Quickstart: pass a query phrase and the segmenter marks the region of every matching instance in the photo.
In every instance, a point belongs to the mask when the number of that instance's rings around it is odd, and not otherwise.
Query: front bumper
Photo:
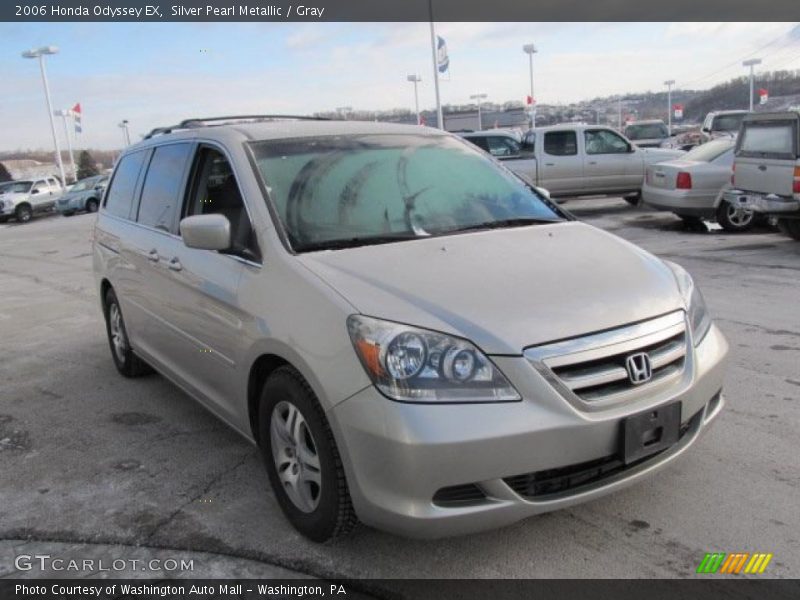
[[[689,384],[668,395],[662,394],[598,412],[581,412],[561,396],[530,363],[521,357],[492,357],[523,397],[521,402],[448,405],[407,404],[389,401],[371,386],[333,408],[328,415],[340,449],[354,506],[361,520],[371,526],[409,537],[432,538],[463,534],[504,526],[529,516],[571,506],[626,487],[660,470],[688,450],[722,409],[724,401],[721,395],[724,361],[729,346],[717,327],[713,326],[702,342],[694,351]],[[622,418],[680,400],[685,433],[677,443],[655,456],[587,484],[536,499],[518,494],[505,480],[531,473],[595,461],[619,452]],[[443,507],[432,500],[440,489],[474,483],[486,495],[481,501]]]
[[[62,213],[79,211],[84,209],[84,201],[80,198],[62,198],[57,200],[55,205],[58,212]]]
[[[783,215],[789,213],[800,212],[800,201],[793,198],[784,197],[773,194],[763,194],[752,192],[748,192],[736,189],[732,189],[724,192],[723,196],[724,200],[735,206],[737,206],[760,213]]]
[[[642,188],[642,201],[646,205],[659,210],[672,212],[683,215],[709,218],[715,215],[715,206],[716,194],[702,191],[686,190],[671,190],[656,187],[645,183]]]

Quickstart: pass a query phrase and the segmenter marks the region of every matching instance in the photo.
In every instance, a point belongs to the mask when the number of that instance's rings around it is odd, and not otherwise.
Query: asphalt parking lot
[[[705,233],[689,232],[671,215],[632,208],[619,199],[591,199],[566,203],[577,216],[686,267],[702,288],[710,308],[732,347],[726,386],[727,408],[694,450],[656,478],[606,498],[479,535],[435,541],[405,540],[365,528],[335,545],[316,545],[305,540],[283,519],[256,450],[159,375],[131,381],[118,376],[111,361],[92,275],[89,241],[94,215],[41,217],[26,225],[0,225],[0,537],[10,549],[20,544],[57,542],[74,549],[94,544],[115,544],[114,557],[143,548],[204,552],[196,562],[194,576],[224,576],[217,562],[241,558],[320,577],[479,577],[484,578],[583,577],[691,577],[706,551],[775,553],[767,572],[774,577],[796,577],[800,571],[800,459],[800,243],[767,229],[735,236],[716,229]],[[3,558],[0,577],[19,575]]]

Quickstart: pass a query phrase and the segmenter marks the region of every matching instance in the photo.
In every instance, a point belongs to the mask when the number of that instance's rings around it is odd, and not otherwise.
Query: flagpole
[[[430,28],[432,57],[433,61],[434,80],[437,114],[437,124],[440,129],[445,130],[440,97],[439,80],[436,39],[433,16],[433,5],[432,0],[429,0]]]
[[[77,176],[75,166],[73,150],[66,117],[71,116],[71,111],[67,110],[57,110],[54,115],[62,117],[66,140],[69,154],[73,181],[77,181]],[[63,184],[66,185],[66,180]]]

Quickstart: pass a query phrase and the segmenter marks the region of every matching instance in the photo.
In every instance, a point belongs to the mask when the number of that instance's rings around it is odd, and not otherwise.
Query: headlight
[[[368,375],[379,390],[391,399],[409,402],[500,402],[521,400],[520,396],[506,378],[481,351],[468,341],[432,331],[358,315],[351,315],[347,321],[348,330],[357,355]]]
[[[687,271],[678,265],[669,261],[665,261],[674,273],[686,307],[693,339],[694,345],[698,345],[709,331],[712,322],[709,314],[702,294]]]

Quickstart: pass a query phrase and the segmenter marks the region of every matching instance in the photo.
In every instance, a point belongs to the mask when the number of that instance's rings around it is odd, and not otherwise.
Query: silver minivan
[[[349,531],[359,522],[407,536],[436,537],[488,529],[599,497],[656,473],[689,449],[723,408],[723,369],[728,346],[687,271],[612,235],[577,221],[490,157],[457,137],[435,129],[388,124],[249,117],[245,119],[194,120],[158,130],[122,153],[106,191],[94,233],[94,268],[114,364],[123,376],[134,377],[155,369],[260,448],[278,503],[294,527],[313,540],[323,541]]]

